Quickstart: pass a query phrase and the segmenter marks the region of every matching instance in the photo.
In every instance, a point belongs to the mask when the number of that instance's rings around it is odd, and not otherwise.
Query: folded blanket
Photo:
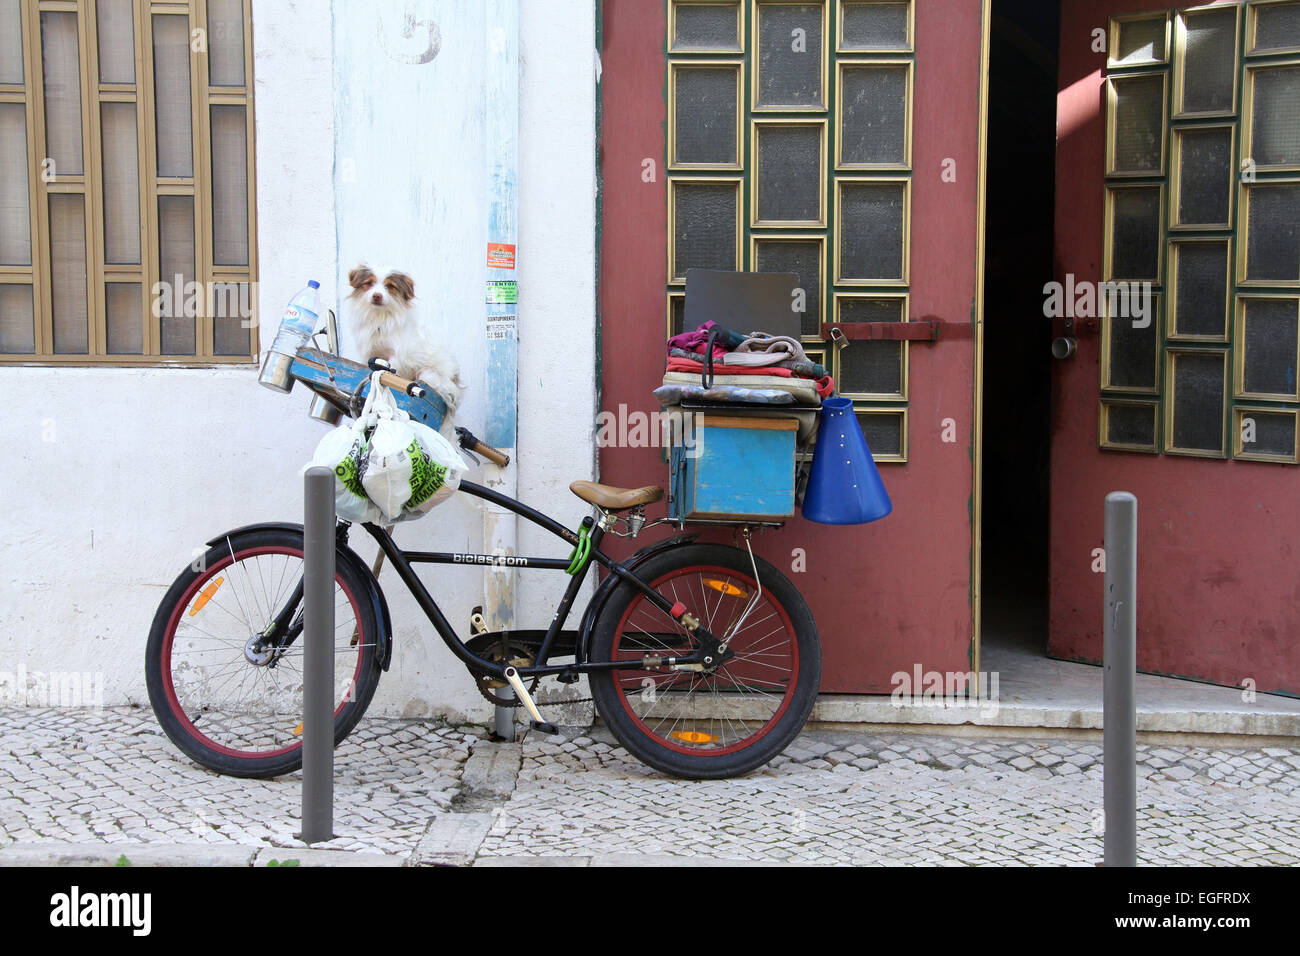
[[[778,336],[760,332],[754,332],[736,347],[733,353],[723,359],[727,364],[746,365],[763,365],[775,361],[790,360],[807,362],[808,359],[799,340],[789,336]]]
[[[832,378],[828,375],[816,380],[795,375],[791,370],[775,366],[756,368],[726,366],[725,372],[719,371],[715,372],[714,384],[738,384],[744,381],[744,376],[758,376],[790,379],[793,382],[806,382],[813,386],[815,393],[821,398],[829,397],[835,393],[835,384]],[[703,363],[671,356],[667,363],[666,372],[673,373],[701,375],[703,371]],[[728,378],[736,377],[737,381],[719,382],[719,377],[724,376]],[[664,384],[668,384],[667,377]]]
[[[725,374],[730,375],[769,375],[786,378],[792,377],[794,373],[789,369],[773,366],[759,368],[737,367],[727,366]],[[670,357],[667,362],[667,371],[675,371],[703,373],[704,366],[702,362],[678,357]],[[720,374],[722,366],[715,366]]]
[[[716,385],[712,388],[706,389],[699,385],[682,385],[666,384],[654,390],[654,395],[663,405],[675,405],[687,401],[743,402],[778,405],[793,404],[796,399],[790,392],[774,389],[750,388],[728,385]]]
[[[779,361],[775,362],[775,366],[788,369],[798,376],[819,379],[825,377],[828,373],[825,367],[806,358],[802,361],[793,360]],[[701,353],[675,348],[670,351],[671,357],[684,358],[703,363],[705,357]],[[733,356],[737,353],[728,353],[727,357]],[[726,363],[729,371],[731,368],[730,363]],[[718,359],[715,354],[715,364]],[[762,367],[772,367],[766,365]]]

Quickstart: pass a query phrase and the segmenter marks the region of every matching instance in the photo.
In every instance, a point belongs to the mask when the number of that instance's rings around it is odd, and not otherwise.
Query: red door
[[[1151,321],[1114,309],[1094,335],[1081,318],[1078,354],[1057,365],[1054,387],[1049,651],[1055,657],[1096,661],[1101,657],[1103,495],[1109,490],[1129,490],[1139,499],[1138,666],[1145,671],[1300,694],[1300,583],[1295,570],[1300,537],[1300,477],[1296,472],[1297,334],[1300,329],[1300,142],[1294,134],[1300,93],[1300,4],[1219,3],[1191,10],[1165,10],[1147,0],[1064,3],[1058,109],[1057,281],[1081,289],[1100,280],[1144,282],[1152,293]]]
[[[980,0],[938,3],[603,0],[601,101],[602,234],[601,238],[602,408],[617,417],[657,410],[651,391],[662,382],[666,334],[681,321],[684,270],[691,267],[798,273],[807,292],[805,347],[826,359],[844,395],[853,398],[895,507],[889,518],[863,527],[826,527],[799,519],[757,538],[757,550],[788,573],[814,609],[824,647],[823,691],[879,693],[895,689],[890,676],[915,669],[966,673],[976,662],[978,620],[978,347],[981,204],[981,61],[987,12]],[[819,337],[820,322],[939,320],[946,325],[938,343],[855,342],[842,351]],[[600,455],[602,482],[629,486],[666,482],[666,466],[658,448],[607,447]]]

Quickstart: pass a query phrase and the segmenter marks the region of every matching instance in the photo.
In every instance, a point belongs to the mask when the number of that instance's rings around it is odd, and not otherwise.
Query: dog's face
[[[382,274],[363,264],[349,271],[348,280],[352,290],[348,297],[364,309],[403,311],[409,307],[415,296],[413,279],[402,271],[389,271]]]

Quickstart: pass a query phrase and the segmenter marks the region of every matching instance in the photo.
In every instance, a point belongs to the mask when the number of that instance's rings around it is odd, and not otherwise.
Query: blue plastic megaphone
[[[892,505],[849,399],[834,397],[823,402],[816,445],[809,478],[801,510],[804,517],[817,523],[837,525],[863,524],[883,518],[891,512]]]

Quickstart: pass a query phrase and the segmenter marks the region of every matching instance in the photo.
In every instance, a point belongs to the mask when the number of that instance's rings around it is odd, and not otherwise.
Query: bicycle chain
[[[519,708],[523,706],[522,702],[517,699],[508,703],[502,703],[489,695],[483,688],[480,682],[476,680],[475,682],[482,696],[496,706],[507,708]],[[567,705],[590,702],[595,702],[593,697],[567,699],[555,701],[543,702],[546,706],[557,705]],[[539,703],[539,707],[544,704]]]
[[[513,699],[508,702],[503,701],[490,691],[496,688],[488,688],[485,682],[491,679],[485,676],[474,675],[474,683],[481,696],[487,701],[495,706],[509,708],[518,708],[524,706],[518,698]],[[475,639],[471,639],[466,645],[470,649],[476,653],[481,651],[491,659],[496,656],[491,652],[497,648],[475,648]],[[594,702],[594,697],[585,697],[552,702],[566,705],[579,703]],[[535,678],[528,687],[529,694],[533,694],[540,682],[541,678]],[[516,647],[511,650],[523,651],[523,648]],[[531,663],[531,655],[524,655],[529,657]]]
[[[507,703],[490,694],[484,684],[484,678],[475,677],[474,683],[483,698],[495,706],[507,708],[519,708],[523,706],[523,702],[516,698]],[[594,702],[594,697],[566,699],[560,701],[552,701],[547,704],[561,704],[566,705],[590,702]],[[540,678],[537,678],[529,689],[529,694],[533,693],[540,682]]]

